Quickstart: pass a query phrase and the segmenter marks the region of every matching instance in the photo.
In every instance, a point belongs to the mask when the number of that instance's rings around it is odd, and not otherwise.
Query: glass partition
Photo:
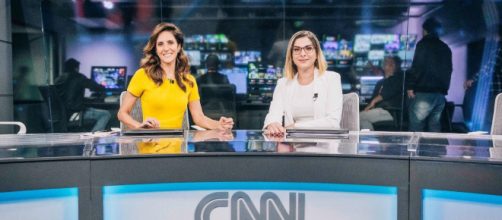
[[[270,104],[277,80],[282,78],[288,40],[298,30],[310,30],[318,36],[329,70],[337,72],[341,77],[343,93],[357,92],[360,100],[361,120],[369,118],[371,128],[361,121],[362,129],[405,131],[409,129],[409,101],[404,82],[410,73],[417,45],[423,37],[422,24],[429,18],[435,17],[443,26],[438,37],[447,44],[452,52],[453,69],[441,123],[443,132],[467,132],[473,130],[485,130],[491,123],[492,98],[500,89],[500,71],[498,63],[498,31],[501,3],[497,1],[409,0],[356,1],[304,0],[241,0],[237,1],[215,0],[186,1],[150,0],[133,1],[71,0],[46,0],[35,3],[31,1],[12,1],[13,76],[16,120],[26,122],[29,133],[80,131],[91,131],[97,120],[86,120],[86,109],[91,108],[107,111],[110,119],[105,128],[119,127],[117,115],[120,92],[126,90],[129,80],[139,67],[142,51],[154,26],[160,22],[173,22],[183,30],[185,39],[184,49],[189,57],[191,74],[199,79],[207,74],[206,59],[210,54],[216,55],[220,62],[218,72],[226,77],[235,87],[235,92],[223,98],[214,91],[201,90],[201,103],[207,116],[217,119],[223,114],[234,118],[237,129],[261,129]],[[71,58],[77,61],[80,74],[105,86],[105,91],[84,91],[84,105],[78,112],[67,102],[55,103],[55,97],[49,103],[40,91],[42,85],[59,94],[58,79],[64,76],[66,63]],[[380,107],[387,112],[385,117],[366,114],[366,108],[381,91],[378,82],[386,78],[386,57],[396,57],[399,61],[393,66],[399,76],[398,85],[392,84],[393,106],[375,105],[372,109]],[[211,105],[215,97],[226,99],[231,104]],[[104,83],[107,75],[119,76]]]

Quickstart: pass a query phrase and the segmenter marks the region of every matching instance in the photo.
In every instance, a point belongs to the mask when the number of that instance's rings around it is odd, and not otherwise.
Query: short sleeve
[[[190,86],[188,83],[187,86],[189,93],[188,98],[188,102],[191,102],[196,100],[200,100],[200,97],[198,88],[197,83],[195,79],[192,75],[188,75],[188,79],[193,82],[193,87],[190,87]]]
[[[143,69],[139,69],[133,76],[129,84],[127,91],[131,93],[133,95],[137,97],[140,97],[145,89],[146,80],[148,79],[144,70]]]

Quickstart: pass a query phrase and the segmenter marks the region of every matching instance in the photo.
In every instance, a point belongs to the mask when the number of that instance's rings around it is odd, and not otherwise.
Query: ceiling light
[[[114,5],[115,4],[111,1],[106,0],[102,2],[104,7],[105,8],[109,10],[113,9]]]

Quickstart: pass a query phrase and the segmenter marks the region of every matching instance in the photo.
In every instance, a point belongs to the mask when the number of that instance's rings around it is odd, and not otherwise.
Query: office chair
[[[222,116],[236,118],[236,89],[235,85],[231,84],[200,84],[199,87],[199,92],[201,99],[201,104],[204,112],[207,117],[217,120]]]
[[[44,106],[42,110],[46,127],[50,127],[52,132],[59,132],[78,131],[91,130],[92,126],[95,124],[96,120],[84,120],[83,117],[84,111],[75,112],[70,115],[68,113],[65,105],[62,99],[59,95],[57,91],[59,85],[47,85],[45,86],[39,86],[39,90],[43,98],[46,105]]]
[[[360,129],[359,108],[359,97],[357,93],[351,92],[352,93],[344,94],[343,97],[343,104],[342,115],[340,124],[340,128],[345,129],[347,129],[351,131],[359,131]]]
[[[141,103],[141,100],[138,98],[133,106],[133,107],[130,113],[131,117],[135,120],[142,123],[143,119]],[[182,125],[182,129],[187,130],[188,130],[190,126],[188,117],[188,113],[186,110],[184,114],[184,119]],[[128,92],[127,91],[123,91],[120,95],[120,107],[122,104],[124,95]],[[120,121],[120,128],[121,130],[128,129],[127,125]]]
[[[399,131],[401,126],[401,116],[402,110],[399,108],[386,108],[385,110],[389,112],[393,119],[391,120],[385,121],[381,121],[373,123],[374,129],[376,131]]]
[[[499,93],[496,97],[495,99],[493,115],[492,122],[491,131],[491,135],[502,135],[502,93]]]
[[[0,125],[15,125],[19,126],[20,129],[19,130],[17,133],[18,134],[26,134],[26,129],[27,131],[25,124],[21,122],[13,121],[0,121]]]

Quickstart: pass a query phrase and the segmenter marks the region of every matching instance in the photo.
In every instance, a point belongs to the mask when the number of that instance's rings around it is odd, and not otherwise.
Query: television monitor
[[[400,50],[411,50],[415,48],[417,41],[417,35],[400,35]]]
[[[349,83],[342,83],[342,91],[344,92],[348,92],[352,89],[352,85]]]
[[[371,41],[370,39],[371,44],[383,44],[397,40],[397,35],[391,34],[372,34],[371,37]]]
[[[126,85],[126,66],[91,66],[91,79],[97,83],[105,87],[108,92],[119,92],[123,91]]]
[[[383,79],[383,76],[362,76],[360,79],[360,102],[363,103],[369,103],[371,100],[374,89],[376,85],[379,80]]]
[[[352,59],[353,55],[353,46],[351,41],[348,41],[343,39],[338,42],[338,51],[337,51],[335,59],[339,60],[342,59]]]
[[[234,68],[222,69],[221,68],[220,73],[226,75],[230,83],[235,85],[236,87],[236,93],[239,94],[246,94],[247,92],[247,76],[248,78],[247,68],[235,67]]]
[[[383,50],[372,50],[368,52],[368,60],[383,60],[385,56],[385,51]]]
[[[247,68],[248,72],[248,78],[251,79],[256,79],[260,78],[258,76],[258,68],[256,63],[252,62],[253,63],[249,63]]]
[[[260,62],[261,60],[261,52],[259,51],[236,51],[234,54],[235,59],[234,61],[235,65],[246,65],[250,62]]]
[[[189,59],[189,64],[192,66],[200,66],[201,64],[201,55],[200,51],[196,50],[185,50],[185,52],[187,55]]]
[[[218,58],[220,62],[221,63],[225,63],[230,61],[231,59],[231,54],[227,52],[200,52],[201,55],[199,56],[203,59],[200,61],[201,65],[205,65],[205,61],[210,54],[214,54],[219,57]]]
[[[322,44],[323,52],[326,59],[327,60],[334,60],[336,56],[337,51],[339,46],[337,41],[335,41],[335,37],[329,36],[327,37],[326,37],[324,42]]]
[[[354,66],[357,67],[364,67],[366,66],[368,61],[367,57],[361,56],[356,56],[354,59]]]
[[[400,52],[399,50],[397,54],[401,59],[402,60],[412,60],[414,56],[414,52],[416,51],[412,50],[404,51],[406,50],[400,50]]]
[[[354,52],[359,53],[363,52],[367,52],[370,50],[371,46],[371,35],[367,34],[358,34],[355,36],[354,51]]]
[[[394,38],[389,38],[389,42],[388,40],[384,45],[385,52],[386,51],[392,53],[398,51],[400,48],[400,42],[397,36],[398,35],[392,35],[396,37]]]
[[[266,70],[265,79],[277,79],[277,69],[272,65],[268,65],[267,69]]]
[[[401,59],[402,60],[401,67],[404,71],[405,70],[409,69],[411,67],[413,58],[414,56],[414,50],[410,50],[406,51],[402,50],[400,52],[399,50],[397,54]]]

